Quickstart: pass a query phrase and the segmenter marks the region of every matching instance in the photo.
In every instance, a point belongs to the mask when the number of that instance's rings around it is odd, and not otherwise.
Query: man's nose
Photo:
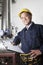
[[[27,19],[25,18],[21,19],[24,21]]]

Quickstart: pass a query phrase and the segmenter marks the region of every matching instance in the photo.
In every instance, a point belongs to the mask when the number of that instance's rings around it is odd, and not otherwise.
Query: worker
[[[18,13],[20,14],[18,14],[20,18],[24,24],[25,26],[18,34],[14,39],[13,42],[14,45],[19,45],[17,44],[21,43],[21,48],[23,51],[23,52],[27,54],[28,52],[31,56],[31,57],[35,58],[40,55],[43,57],[43,25],[39,24],[34,24],[36,23],[32,22],[32,13],[29,9],[25,8],[24,8]],[[42,61],[41,60],[41,62],[42,62]],[[42,65],[42,64],[41,63],[41,65]]]

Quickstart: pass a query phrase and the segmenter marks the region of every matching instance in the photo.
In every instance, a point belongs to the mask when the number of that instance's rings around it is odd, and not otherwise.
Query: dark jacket
[[[32,24],[28,30],[25,28],[21,31],[20,31],[16,37],[15,38],[13,42],[15,42],[15,44],[19,44],[21,41],[21,49],[26,53],[27,53],[31,50],[38,49],[43,53],[43,25],[35,24],[32,22]]]

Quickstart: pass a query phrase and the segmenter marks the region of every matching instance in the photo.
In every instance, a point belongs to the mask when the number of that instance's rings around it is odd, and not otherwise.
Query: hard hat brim
[[[19,13],[18,16],[21,17],[21,14],[24,12],[29,13],[31,15],[33,14],[29,11],[31,10],[26,9],[22,9]]]

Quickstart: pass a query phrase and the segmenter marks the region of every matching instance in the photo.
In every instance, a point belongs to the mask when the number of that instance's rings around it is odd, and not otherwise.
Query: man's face
[[[20,17],[22,21],[25,25],[29,25],[31,20],[31,15],[27,14],[29,13],[24,12],[22,14],[21,12],[21,17]]]

